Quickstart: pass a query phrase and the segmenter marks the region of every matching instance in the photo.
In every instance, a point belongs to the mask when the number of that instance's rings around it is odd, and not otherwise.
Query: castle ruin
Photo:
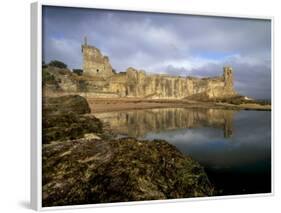
[[[88,80],[84,82],[84,89],[88,92],[96,93],[98,96],[113,97],[129,97],[161,99],[170,99],[195,98],[202,99],[223,98],[237,95],[237,94],[233,87],[233,72],[231,67],[223,67],[223,76],[203,78],[174,76],[157,74],[148,74],[144,71],[135,69],[130,67],[124,72],[114,73],[108,57],[103,55],[99,49],[93,46],[88,45],[86,38],[84,44],[82,45],[83,61],[83,74]]]
[[[89,46],[87,43],[87,38],[85,37],[84,45],[82,45],[83,61],[83,67],[84,75],[93,76],[109,77],[109,76],[113,75],[112,71],[112,67],[107,56],[103,56],[99,49],[98,49],[93,46]]]

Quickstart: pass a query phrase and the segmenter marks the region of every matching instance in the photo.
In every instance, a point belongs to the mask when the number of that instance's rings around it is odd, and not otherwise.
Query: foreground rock
[[[43,98],[43,113],[45,116],[54,115],[60,115],[64,113],[65,113],[86,114],[91,112],[90,108],[86,99],[78,95],[65,95],[67,96],[51,97],[47,97]]]
[[[89,115],[90,109],[86,100],[82,97],[75,95],[69,95],[60,97],[44,98],[43,103],[43,145],[42,156],[43,174],[42,178],[43,192],[43,206],[51,206],[100,203],[130,201],[162,199],[194,197],[201,196],[209,196],[213,195],[214,191],[202,167],[190,158],[185,156],[178,151],[175,147],[164,141],[141,141],[131,138],[115,140],[106,139],[103,127],[101,121],[93,116]]]
[[[196,162],[180,153],[175,147],[164,141],[140,141],[130,138],[115,140],[90,140],[82,139],[65,142],[59,142],[43,145],[43,206],[52,206],[82,204],[133,201],[163,199],[196,197],[201,196],[209,196],[213,195],[214,191],[202,167]]]
[[[50,143],[51,141],[55,141],[72,140],[78,138],[83,138],[87,133],[93,133],[102,134],[102,124],[100,120],[91,115],[86,115],[86,113],[90,113],[90,109],[86,99],[80,96],[76,95],[67,95],[69,96],[53,97],[47,98],[46,96],[43,100],[43,124],[42,122],[43,129],[43,143]]]

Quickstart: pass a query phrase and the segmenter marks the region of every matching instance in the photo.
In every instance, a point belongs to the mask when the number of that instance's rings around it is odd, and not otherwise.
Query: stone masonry
[[[141,70],[137,70],[131,67],[124,72],[116,73],[112,71],[112,67],[107,56],[104,56],[99,49],[93,46],[89,46],[86,40],[83,46],[82,44],[83,60],[83,66],[84,76],[88,76],[93,77],[93,79],[85,83],[88,92],[102,93],[106,93],[114,95],[118,97],[131,97],[161,99],[180,99],[189,97],[196,99],[202,99],[223,98],[237,95],[237,94],[233,87],[233,72],[231,67],[223,67],[223,76],[205,78],[187,77],[153,74],[146,74],[146,72]]]
[[[144,71],[135,69],[131,67],[124,72],[113,72],[113,70],[108,57],[103,55],[99,49],[93,46],[88,45],[86,39],[85,42],[82,46],[83,60],[83,75],[79,76],[67,69],[49,67],[43,72],[48,72],[54,79],[44,83],[44,92],[47,94],[52,94],[53,92],[74,93],[84,94],[88,97],[111,98],[117,98],[121,97],[130,98],[161,99],[181,99],[185,98],[199,100],[204,100],[226,98],[237,96],[239,94],[234,90],[233,79],[233,71],[231,67],[224,67],[222,76],[204,78],[200,78],[188,76],[184,77],[180,76],[165,75],[159,74],[148,74]]]
[[[83,60],[83,67],[84,75],[91,76],[95,76],[108,77],[114,74],[112,72],[112,67],[107,56],[103,56],[99,49],[96,48],[87,44],[87,40],[85,37],[85,42],[82,46]]]

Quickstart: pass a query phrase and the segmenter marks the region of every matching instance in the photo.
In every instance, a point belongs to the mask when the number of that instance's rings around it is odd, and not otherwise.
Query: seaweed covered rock
[[[116,140],[109,140],[79,139],[66,142],[55,142],[43,145],[43,206],[53,206],[83,204],[147,200],[181,198],[204,196],[212,196],[214,192],[212,184],[210,183],[204,170],[200,165],[189,157],[184,155],[180,152],[172,145],[165,141],[156,140],[152,141],[142,141],[131,138],[124,138]]]
[[[85,114],[91,112],[89,105],[87,101],[84,97],[77,95],[65,95],[67,96],[51,97],[44,97],[43,100],[43,115],[47,116],[55,114],[59,115],[65,113]]]
[[[51,141],[55,141],[59,140],[61,141],[68,140],[72,140],[78,138],[82,138],[88,133],[102,133],[102,122],[94,116],[90,115],[77,115],[73,113],[66,113],[59,115],[50,115],[43,118],[43,143],[50,143]]]
[[[88,133],[102,133],[102,122],[98,119],[92,115],[87,115],[84,113],[89,113],[90,109],[86,99],[80,96],[76,95],[67,95],[69,96],[53,97],[45,97],[43,100],[43,119],[42,123],[43,131],[43,143],[48,143],[59,140],[61,141],[66,140],[71,140],[84,137]]]

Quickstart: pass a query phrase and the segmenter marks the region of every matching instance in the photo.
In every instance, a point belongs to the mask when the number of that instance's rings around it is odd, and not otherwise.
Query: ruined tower
[[[107,56],[103,56],[99,49],[93,46],[88,45],[87,43],[87,39],[85,36],[84,40],[84,44],[82,45],[83,61],[83,74],[87,76],[96,76],[103,77],[105,78],[110,76],[113,75],[112,68],[112,67]]]
[[[226,66],[222,69],[224,70],[223,75],[225,86],[225,88],[230,89],[234,88],[233,87],[233,82],[232,67],[228,66]]]

